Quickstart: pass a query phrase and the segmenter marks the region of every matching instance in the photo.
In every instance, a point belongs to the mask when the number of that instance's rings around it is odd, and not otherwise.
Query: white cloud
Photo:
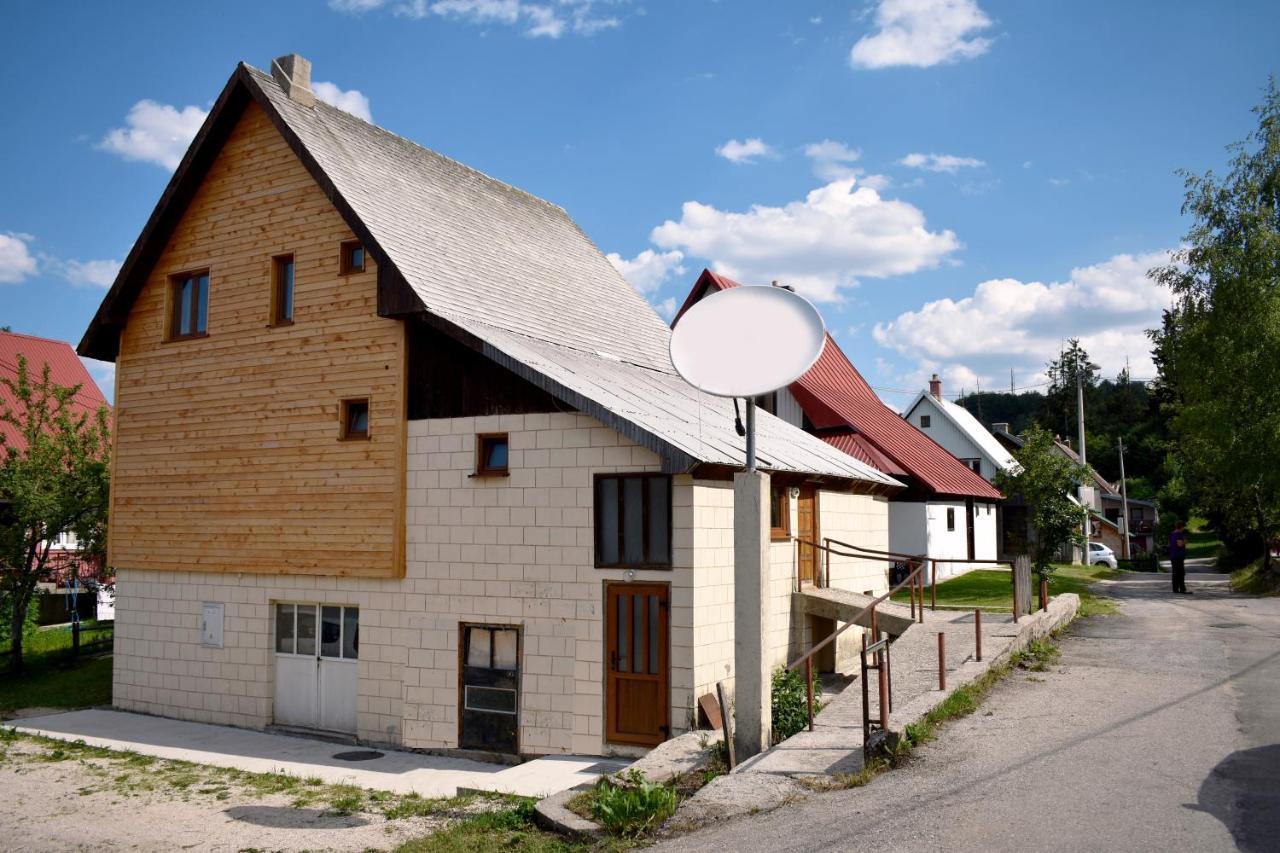
[[[181,109],[144,99],[136,103],[125,118],[126,127],[113,129],[98,143],[99,148],[119,155],[129,160],[154,163],[170,170],[175,169],[207,116],[207,112],[196,106],[188,106]]]
[[[936,370],[953,386],[1007,387],[1009,370],[1014,369],[1016,385],[1023,386],[1043,381],[1045,364],[1058,356],[1063,339],[1077,336],[1106,376],[1118,373],[1129,357],[1134,377],[1150,377],[1154,371],[1145,330],[1158,326],[1162,310],[1170,304],[1169,290],[1147,278],[1147,270],[1169,262],[1169,252],[1163,251],[1137,255],[1121,254],[1095,265],[1073,269],[1068,280],[1049,284],[997,278],[979,283],[971,295],[957,300],[946,298],[932,301],[887,323],[878,323],[872,332],[878,343],[915,361],[910,376],[919,382]]]
[[[72,284],[94,286],[105,288],[112,285],[121,266],[121,262],[114,260],[97,260],[83,261],[46,258],[46,266],[51,268]]]
[[[116,364],[109,362],[101,361],[89,358],[79,357],[82,363],[88,371],[91,377],[109,403],[114,403],[113,397],[114,391]]]
[[[874,16],[877,31],[861,38],[851,49],[850,62],[854,67],[877,69],[895,66],[927,67],[976,57],[989,50],[992,40],[977,34],[992,27],[992,21],[979,7],[976,0],[880,0]]]
[[[745,212],[724,211],[692,200],[683,204],[680,221],[668,221],[655,228],[650,237],[657,246],[710,260],[718,270],[752,284],[776,279],[791,285],[812,298],[827,301],[840,299],[839,289],[856,285],[858,277],[881,277],[904,274],[934,266],[962,245],[950,230],[928,231],[923,212],[908,202],[883,199],[875,189],[856,185],[857,178],[845,178],[811,191],[805,199],[777,207],[755,205]]]
[[[860,160],[862,153],[860,149],[852,148],[841,142],[825,139],[820,142],[807,145],[804,150],[805,155],[813,161],[814,174],[823,180],[830,181],[859,176],[863,170],[849,165]]]
[[[934,172],[943,172],[955,175],[961,168],[979,168],[986,165],[984,161],[975,158],[933,153],[926,154],[920,153],[909,153],[898,162],[904,166]]]
[[[669,322],[673,319],[678,306],[675,297],[667,297],[660,302],[655,304],[654,307],[661,316]]]
[[[731,139],[715,149],[716,155],[737,164],[754,164],[758,158],[772,158],[777,156],[775,150],[759,138],[749,138],[744,141]]]
[[[354,89],[344,91],[335,84],[330,82],[317,82],[313,84],[312,89],[317,98],[366,121],[372,123],[372,118],[369,99],[358,90]]]
[[[18,283],[30,276],[35,275],[38,269],[37,259],[28,251],[28,243],[33,239],[31,235],[10,232],[0,234],[0,284]]]
[[[526,0],[329,0],[329,7],[337,11],[352,14],[361,14],[389,6],[396,15],[417,19],[435,17],[459,21],[479,26],[500,25],[522,27],[525,35],[533,37],[559,38],[567,33],[579,35],[592,35],[602,30],[617,28],[621,22],[617,17],[601,10],[618,5],[625,0],[548,0],[541,2]]]
[[[609,253],[605,256],[639,293],[648,294],[656,291],[671,274],[683,275],[686,271],[682,263],[684,256],[681,251],[656,252],[651,249],[645,249],[632,259],[628,260],[615,253]]]

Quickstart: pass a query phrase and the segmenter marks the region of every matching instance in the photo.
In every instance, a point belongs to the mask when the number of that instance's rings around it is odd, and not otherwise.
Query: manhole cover
[[[332,757],[339,760],[355,762],[373,760],[383,757],[385,753],[371,750],[356,750],[337,753]]]

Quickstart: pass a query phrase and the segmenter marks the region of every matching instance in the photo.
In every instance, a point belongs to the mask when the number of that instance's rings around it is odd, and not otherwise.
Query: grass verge
[[[937,603],[943,606],[1008,611],[1012,610],[1012,580],[1009,572],[979,569],[940,583],[937,588]],[[1117,612],[1119,607],[1115,600],[1095,592],[1091,586],[1097,581],[1116,578],[1124,574],[1102,566],[1057,564],[1050,578],[1050,596],[1068,592],[1079,594],[1081,601],[1079,616],[1105,615]],[[895,601],[909,602],[909,591],[903,590],[893,596]],[[1033,607],[1038,594],[1033,592]],[[926,589],[926,607],[930,599]]]
[[[1267,596],[1274,595],[1280,595],[1280,571],[1265,572],[1263,568],[1263,562],[1261,558],[1248,565],[1231,573],[1230,582],[1232,589],[1246,594]]]
[[[112,659],[110,655],[85,659],[65,664],[53,664],[41,667],[33,666],[20,675],[6,674],[0,676],[0,718],[4,718],[20,709],[32,707],[77,708],[110,704],[112,696]]]

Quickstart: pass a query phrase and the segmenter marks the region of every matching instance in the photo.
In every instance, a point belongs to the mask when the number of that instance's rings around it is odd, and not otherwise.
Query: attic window
[[[367,399],[342,400],[340,414],[340,440],[367,440],[369,436],[369,404]]]
[[[960,461],[974,472],[980,475],[982,474],[981,465],[981,458],[968,458]]]
[[[340,267],[341,275],[349,275],[364,272],[365,268],[365,251],[360,241],[347,241],[341,245],[341,260]]]
[[[931,425],[931,416],[927,415],[921,415],[919,418],[920,428],[929,428]]]
[[[167,340],[178,340],[202,337],[207,334],[207,324],[209,277],[208,271],[179,274],[170,279],[170,312]]]
[[[272,263],[272,296],[271,319],[272,325],[288,325],[293,323],[294,283],[294,256],[289,254],[274,257]]]
[[[509,472],[508,434],[504,433],[498,434],[481,434],[477,436],[477,450],[475,476],[506,476]]]

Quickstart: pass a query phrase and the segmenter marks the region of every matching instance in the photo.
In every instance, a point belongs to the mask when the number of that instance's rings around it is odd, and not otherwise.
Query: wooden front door
[[[818,502],[816,488],[811,486],[800,487],[797,510],[797,528],[796,537],[802,541],[798,546],[798,570],[800,584],[815,584],[819,575],[819,564],[820,554],[816,547],[806,543],[819,543]]]
[[[606,586],[606,622],[605,631],[606,671],[606,737],[609,742],[650,746],[661,743],[669,737],[670,696],[669,689],[669,587],[659,584],[611,583]]]

